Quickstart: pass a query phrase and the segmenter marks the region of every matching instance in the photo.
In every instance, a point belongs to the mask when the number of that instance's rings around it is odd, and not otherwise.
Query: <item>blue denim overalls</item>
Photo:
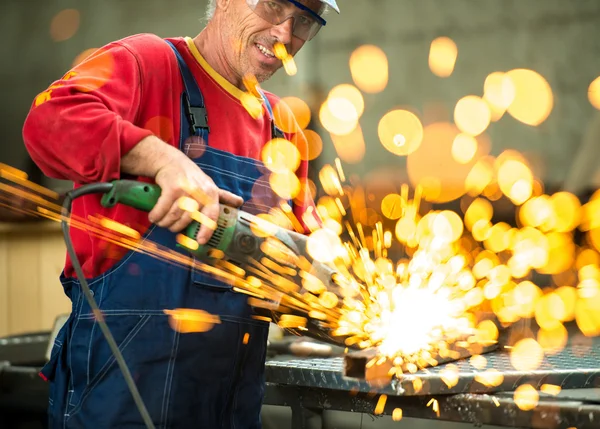
[[[264,391],[264,368],[268,323],[252,318],[253,310],[247,303],[247,296],[232,291],[231,287],[195,270],[185,269],[168,262],[132,251],[108,271],[88,282],[132,374],[156,428],[260,429],[260,412]],[[50,429],[83,428],[144,428],[143,422],[108,345],[94,319],[77,279],[65,278],[63,273],[60,280],[72,302],[72,313],[57,337],[50,362],[42,369],[42,375],[50,380]],[[260,162],[211,148],[207,144],[201,157],[193,159],[197,165],[212,178],[218,187],[239,195],[246,201],[251,200],[251,194],[272,195],[268,182],[260,179],[265,170]],[[176,48],[168,42],[175,52],[186,88],[182,96],[180,149],[200,135],[207,142],[208,129],[203,99],[196,82]],[[171,328],[163,309],[188,308],[202,309],[220,317],[221,322],[205,333],[179,333]],[[143,238],[176,250],[175,234],[153,224]],[[255,212],[268,209],[269,203],[254,197],[255,206],[242,208]],[[271,122],[273,136],[284,136]],[[271,105],[262,93],[266,106],[272,118]]]

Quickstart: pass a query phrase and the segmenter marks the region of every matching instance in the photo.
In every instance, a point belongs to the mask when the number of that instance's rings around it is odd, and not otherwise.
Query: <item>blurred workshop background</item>
[[[490,199],[506,197],[516,203],[541,190],[568,190],[580,196],[600,186],[600,0],[338,0],[342,14],[330,14],[327,26],[295,57],[295,70],[283,70],[262,86],[287,100],[310,139],[311,178],[319,189],[318,171],[339,159],[348,179],[365,186],[367,202],[399,190],[401,183],[422,184],[426,201],[441,203],[456,201],[479,185]],[[0,10],[2,97],[0,108],[4,141],[0,148],[0,162],[27,173],[31,181],[60,193],[70,189],[71,184],[44,177],[29,158],[22,141],[21,128],[33,99],[91,52],[109,42],[136,33],[150,32],[163,36],[194,36],[204,27],[205,0],[3,0]],[[64,243],[57,223],[33,223],[24,215],[0,206],[0,336],[51,330],[56,316],[70,310],[57,279],[64,261]],[[455,428],[463,425],[420,422],[408,419],[392,424],[391,418],[331,412],[326,418],[326,428],[425,427]],[[498,159],[513,160],[505,174],[506,182],[486,186],[486,180]],[[266,429],[284,427],[288,410],[267,407],[264,422]],[[364,213],[365,221],[381,215],[381,205]]]

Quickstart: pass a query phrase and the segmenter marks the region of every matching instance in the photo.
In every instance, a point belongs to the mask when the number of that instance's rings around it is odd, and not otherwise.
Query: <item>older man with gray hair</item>
[[[139,34],[105,45],[36,97],[23,128],[24,141],[33,160],[47,176],[74,181],[75,187],[92,182],[105,182],[126,177],[159,184],[162,196],[149,214],[121,204],[109,209],[101,204],[100,195],[85,195],[75,202],[72,213],[77,219],[108,218],[137,230],[145,243],[172,253],[185,251],[177,246],[176,234],[190,224],[190,214],[179,206],[181,197],[193,198],[205,219],[218,220],[220,203],[241,207],[248,212],[265,213],[282,202],[271,190],[260,155],[265,144],[275,138],[285,138],[299,146],[307,144],[299,126],[278,127],[273,118],[273,107],[280,99],[257,86],[282,67],[280,51],[292,56],[326,24],[323,15],[328,6],[339,12],[335,0],[211,0],[208,7],[209,23],[196,37],[161,38],[150,34]],[[150,421],[158,428],[260,428],[260,411],[264,390],[264,364],[269,321],[248,304],[246,296],[201,270],[177,265],[107,241],[84,230],[72,228],[71,235],[77,258],[105,321],[128,366],[143,401],[134,401],[122,374],[85,297],[69,256],[59,280],[73,304],[70,316],[56,338],[50,359],[39,375],[50,382],[49,428],[137,428]],[[310,194],[288,202],[308,233],[308,220],[319,222]],[[201,245],[207,243],[213,231],[205,221],[196,238]],[[210,313],[219,322],[210,328],[196,315]],[[307,161],[301,161],[295,172],[300,180],[307,179]],[[245,102],[250,96],[261,109],[249,111]]]

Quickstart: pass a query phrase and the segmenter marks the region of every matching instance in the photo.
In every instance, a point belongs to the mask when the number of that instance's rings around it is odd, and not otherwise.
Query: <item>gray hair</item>
[[[216,0],[208,0],[205,16],[207,22],[211,20],[214,15],[216,8]]]
[[[214,15],[216,8],[216,0],[208,0],[208,2],[205,15],[206,22],[210,21]],[[329,8],[326,4],[324,8],[324,9],[321,15],[321,16],[325,16],[328,12]]]

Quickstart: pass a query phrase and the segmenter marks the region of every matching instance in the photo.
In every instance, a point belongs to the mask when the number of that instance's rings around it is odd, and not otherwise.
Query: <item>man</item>
[[[159,201],[149,214],[121,205],[109,210],[101,207],[99,195],[88,195],[73,202],[74,217],[105,216],[139,230],[144,239],[176,250],[175,234],[190,222],[190,216],[177,205],[181,196],[196,198],[203,214],[216,221],[220,202],[254,211],[267,211],[273,201],[266,199],[268,184],[259,153],[266,142],[283,134],[273,124],[270,111],[277,98],[258,89],[252,93],[263,106],[263,114],[253,119],[241,103],[247,77],[255,76],[259,83],[269,78],[283,64],[274,54],[276,42],[284,45],[292,56],[325,24],[322,16],[327,6],[337,10],[336,0],[215,0],[208,7],[215,12],[205,29],[195,38],[162,39],[152,35],[135,35],[103,47],[36,98],[23,129],[24,141],[33,159],[48,176],[75,181],[75,186],[127,177],[156,182],[163,189]],[[131,372],[156,428],[259,428],[268,323],[255,319],[244,295],[201,272],[182,268],[165,261],[110,245],[87,232],[73,229],[72,238],[87,281]],[[69,258],[60,279],[73,304],[71,316],[57,337],[50,361],[40,375],[50,381],[50,428],[125,428],[144,427],[141,418],[113,356],[84,297]],[[182,334],[170,328],[163,310],[176,308],[197,308],[219,316],[221,322],[208,332]],[[312,202],[309,197],[293,207],[297,217],[302,220]],[[205,244],[213,232],[203,225],[196,240]],[[302,145],[302,134],[285,134],[286,138]],[[304,161],[295,173],[306,178],[307,166]]]

